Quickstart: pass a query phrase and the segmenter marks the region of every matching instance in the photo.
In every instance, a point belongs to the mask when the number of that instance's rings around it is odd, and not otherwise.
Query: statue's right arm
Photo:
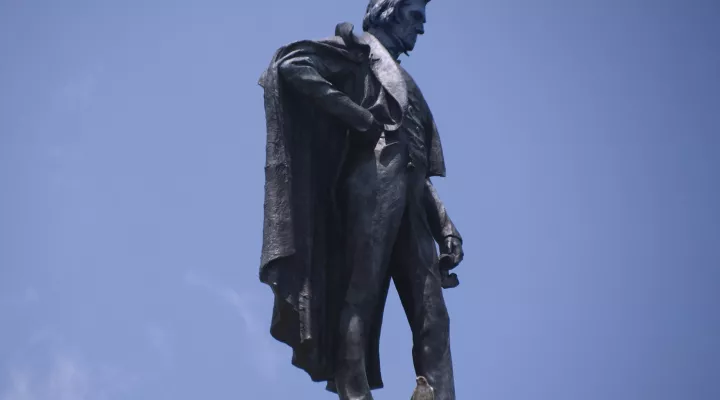
[[[337,117],[352,129],[364,133],[372,127],[374,118],[371,113],[351,100],[349,96],[336,88],[330,81],[335,74],[343,67],[336,62],[325,62],[315,55],[309,52],[298,51],[282,61],[278,67],[279,74],[282,79],[300,93],[314,100],[315,104],[328,113]]]

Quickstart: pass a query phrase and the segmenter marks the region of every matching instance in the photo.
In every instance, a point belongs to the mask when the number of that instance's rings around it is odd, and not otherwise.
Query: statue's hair
[[[400,8],[407,0],[370,0],[363,20],[362,31],[367,31],[372,28],[382,26],[395,21],[398,12]],[[425,0],[426,4],[431,0]]]

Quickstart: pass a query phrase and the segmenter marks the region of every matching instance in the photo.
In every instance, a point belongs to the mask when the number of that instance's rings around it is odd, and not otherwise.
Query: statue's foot
[[[434,400],[434,389],[429,384],[426,378],[422,376],[417,376],[416,381],[417,385],[412,395],[411,400]]]

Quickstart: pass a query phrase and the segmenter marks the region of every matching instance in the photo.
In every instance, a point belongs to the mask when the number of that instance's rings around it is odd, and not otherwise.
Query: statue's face
[[[426,21],[426,0],[406,0],[398,12],[397,17],[397,22],[391,25],[392,34],[402,41],[406,51],[410,51],[414,49],[418,35],[424,34],[424,25]]]

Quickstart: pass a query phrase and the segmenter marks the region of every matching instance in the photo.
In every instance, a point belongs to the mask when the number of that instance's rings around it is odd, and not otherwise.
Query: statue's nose
[[[425,33],[424,28],[424,26],[423,25],[419,25],[417,29],[417,33],[420,35],[423,35]]]

